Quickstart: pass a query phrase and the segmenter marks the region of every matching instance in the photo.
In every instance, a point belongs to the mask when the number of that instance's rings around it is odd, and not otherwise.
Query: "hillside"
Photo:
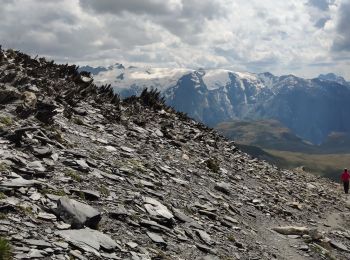
[[[348,134],[344,133],[332,133],[322,145],[313,145],[296,136],[292,131],[284,126],[280,122],[273,120],[260,120],[258,121],[237,121],[220,123],[216,127],[217,131],[231,140],[236,141],[238,146],[245,152],[256,158],[262,159],[274,164],[282,168],[292,169],[299,167],[304,167],[308,171],[320,176],[324,176],[332,179],[338,181],[340,173],[343,167],[347,167],[349,159],[350,147],[350,139]]]
[[[309,152],[316,149],[309,143],[296,136],[291,130],[284,126],[279,122],[275,120],[259,120],[257,121],[239,121],[225,122],[218,124],[215,128],[218,132],[229,138],[238,142],[241,144],[262,147],[262,148],[287,151],[302,151]]]
[[[326,151],[330,151],[334,153],[350,153],[350,133],[338,132],[332,132],[327,138],[320,146],[320,150]]]
[[[319,176],[327,177],[335,181],[335,182],[339,182],[340,175],[345,167],[348,167],[350,159],[350,153],[336,154],[309,153],[297,152],[283,151],[275,150],[263,149],[263,152],[269,155],[268,160],[274,159],[276,159],[272,162],[282,168],[286,168],[291,169],[299,167],[303,167],[307,171]],[[262,156],[260,154],[256,157],[260,158]]]
[[[345,197],[336,183],[304,173],[278,169],[263,161],[253,159],[238,149],[233,142],[223,138],[214,131],[166,106],[157,92],[144,91],[140,96],[122,100],[108,87],[96,87],[88,73],[79,73],[76,66],[57,65],[42,58],[36,59],[12,50],[0,51],[0,209],[1,215],[0,224],[0,253],[4,253],[6,244],[10,243],[13,259],[242,259],[347,259],[350,250],[349,211],[349,197]]]
[[[241,72],[224,69],[200,69],[196,70],[179,68],[147,68],[122,65],[118,63],[107,68],[99,67],[95,68],[89,67],[83,67],[79,70],[92,72],[96,81],[100,84],[111,84],[115,91],[124,97],[140,94],[145,87],[151,88],[160,90],[165,99],[167,104],[201,122],[212,127],[222,122],[237,120],[244,121],[249,120],[268,120],[273,119],[278,121],[293,131],[296,135],[309,142],[318,145],[325,141],[331,132],[350,132],[350,123],[348,119],[348,109],[346,105],[350,99],[350,83],[343,78],[333,74],[325,74],[313,79],[306,79],[290,75],[276,76],[268,72],[258,74],[246,72]]]

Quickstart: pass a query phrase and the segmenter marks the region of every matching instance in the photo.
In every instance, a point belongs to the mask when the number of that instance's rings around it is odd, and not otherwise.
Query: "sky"
[[[194,0],[0,0],[0,44],[5,48],[17,49],[32,55],[45,56],[61,63],[75,63],[81,65],[104,66],[118,63],[159,67],[212,68],[224,68],[239,71],[262,72],[268,71],[276,75],[289,74],[310,78],[314,77],[321,73],[331,72],[341,75],[350,81],[350,0]]]

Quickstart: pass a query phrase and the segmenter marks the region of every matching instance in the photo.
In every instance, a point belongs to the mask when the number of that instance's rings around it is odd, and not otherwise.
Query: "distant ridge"
[[[348,103],[350,99],[350,84],[343,78],[334,74],[326,74],[314,79],[305,79],[291,75],[277,76],[267,72],[258,74],[220,69],[204,69],[196,70],[177,68],[147,68],[124,66],[118,63],[105,69],[97,68],[93,71],[95,80],[100,84],[111,84],[116,92],[124,97],[140,94],[144,88],[158,89],[166,99],[167,104],[212,127],[224,121],[239,120],[258,120],[273,119],[279,121],[298,136],[314,144],[320,144],[325,141],[331,132],[350,132],[350,120],[348,120]]]

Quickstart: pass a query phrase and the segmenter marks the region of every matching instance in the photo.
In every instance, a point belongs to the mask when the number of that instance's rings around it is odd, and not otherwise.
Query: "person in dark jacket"
[[[349,190],[349,186],[350,174],[349,174],[347,169],[345,167],[343,174],[341,176],[341,181],[342,181],[344,186],[344,190],[345,194],[348,194]]]

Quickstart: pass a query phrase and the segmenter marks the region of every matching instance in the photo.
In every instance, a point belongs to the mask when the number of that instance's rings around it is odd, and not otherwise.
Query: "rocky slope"
[[[81,69],[94,73],[94,79],[103,84],[110,83],[121,96],[127,96],[140,94],[144,87],[159,89],[166,99],[167,104],[210,126],[214,126],[224,121],[243,120],[276,119],[289,128],[298,136],[317,145],[323,142],[331,132],[350,132],[350,124],[347,117],[348,109],[346,105],[350,97],[350,84],[344,78],[331,74],[322,75],[314,79],[305,79],[291,75],[275,76],[270,73],[263,73],[259,74],[239,72],[221,69],[202,69],[198,70],[159,68],[146,68],[126,67],[120,64],[116,64],[107,68],[82,67]]]
[[[32,59],[27,55],[8,50],[0,52],[0,173],[0,236],[9,241],[14,259],[328,259],[348,259],[350,244],[348,197],[342,196],[338,185],[327,180],[314,177],[306,173],[281,170],[262,161],[254,160],[237,149],[234,144],[204,126],[165,106],[156,92],[143,92],[140,98],[130,98],[122,101],[107,87],[97,88],[87,73],[78,73],[75,66],[57,65],[44,59]]]

